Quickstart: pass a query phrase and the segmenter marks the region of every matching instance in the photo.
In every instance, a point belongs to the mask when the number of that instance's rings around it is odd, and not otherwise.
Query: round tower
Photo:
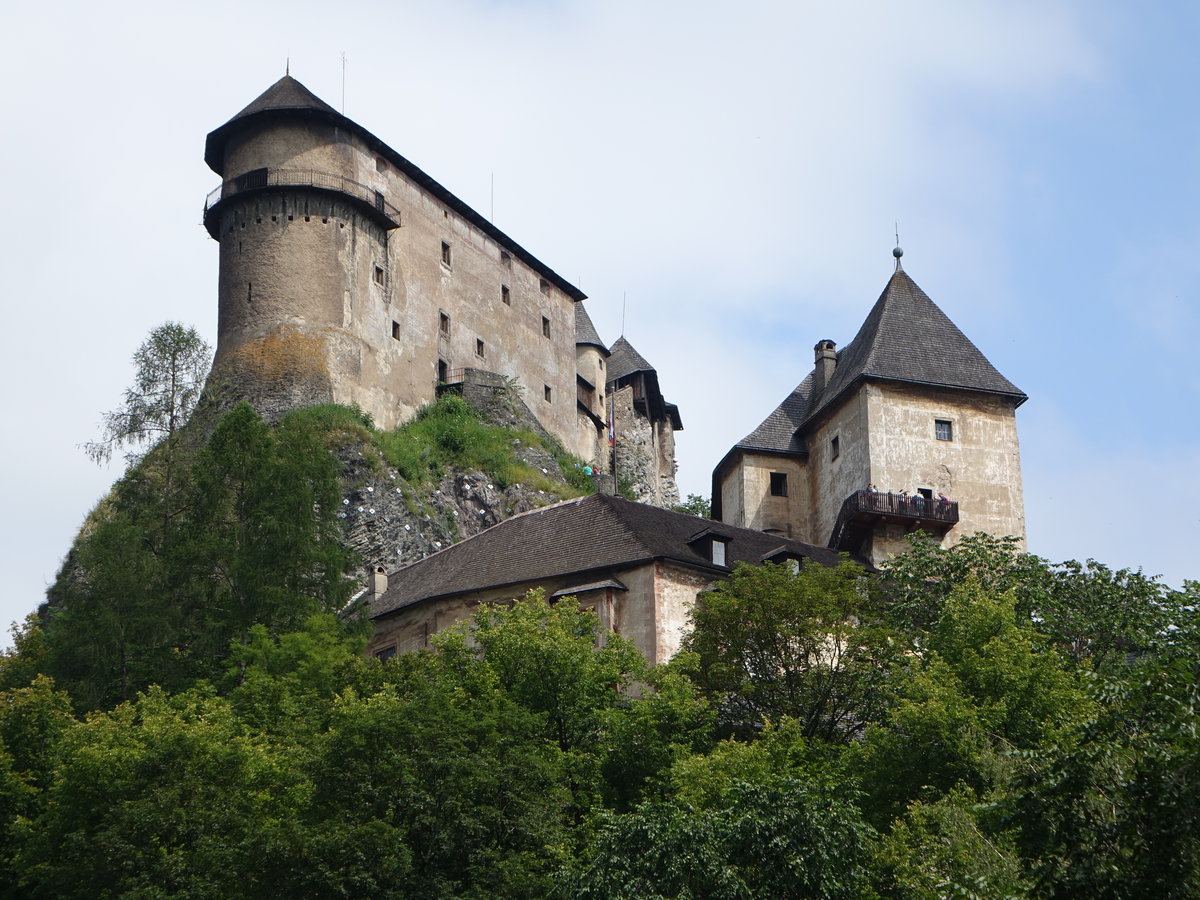
[[[388,233],[400,225],[398,211],[388,203],[369,134],[287,75],[230,120],[207,136],[205,161],[223,180],[205,204],[204,225],[220,246],[218,336],[214,368],[217,392],[229,398],[245,398],[269,417],[298,406],[333,401],[373,406],[359,391],[361,368],[378,323],[365,321],[389,283]]]

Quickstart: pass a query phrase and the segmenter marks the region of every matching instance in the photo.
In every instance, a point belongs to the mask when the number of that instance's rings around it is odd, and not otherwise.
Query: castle
[[[357,123],[342,115],[287,75],[206,138],[205,161],[223,180],[205,203],[204,225],[220,246],[218,331],[214,386],[249,402],[269,417],[290,408],[325,402],[357,404],[385,429],[403,423],[447,388],[515,389],[538,422],[576,456],[627,484],[639,500],[664,506],[676,502],[674,432],[683,428],[678,409],[663,399],[655,371],[623,337],[610,350],[599,337],[583,305],[585,295],[431,177]]]
[[[584,294],[389,146],[286,76],[206,138],[205,161],[223,180],[205,204],[204,225],[220,245],[218,341],[210,392],[248,399],[266,416],[321,402],[355,403],[387,429],[403,422],[447,389],[476,397],[498,391],[525,404],[536,423],[603,476],[629,487],[643,504],[665,507],[676,503],[674,433],[683,428],[678,408],[662,396],[655,368],[623,337],[606,347],[586,311]],[[974,531],[1023,537],[1024,517],[1015,410],[1027,397],[1000,373],[902,269],[898,247],[894,273],[854,339],[841,352],[831,339],[816,343],[814,368],[757,429],[734,445],[713,471],[712,521],[601,495],[526,512],[391,573],[379,564],[365,593],[376,628],[370,651],[382,657],[417,647],[483,600],[505,600],[536,586],[555,596],[572,593],[596,609],[606,627],[629,633],[648,658],[660,662],[675,652],[692,604],[740,562],[835,563],[841,550],[867,565],[904,549],[904,535],[921,528],[948,544]]]
[[[723,521],[859,554],[878,563],[906,548],[905,534],[918,528],[937,535],[945,545],[974,532],[1025,537],[1024,509],[1015,409],[1028,398],[1000,373],[903,270],[897,247],[895,272],[853,340],[840,353],[831,339],[816,343],[814,369],[753,432],[735,444],[713,472],[713,516]]]

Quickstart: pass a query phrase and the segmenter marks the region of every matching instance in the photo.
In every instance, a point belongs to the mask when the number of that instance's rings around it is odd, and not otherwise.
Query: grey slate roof
[[[610,352],[599,336],[585,307],[584,303],[580,302],[575,304],[575,340],[577,345],[595,345],[605,352]]]
[[[715,576],[728,570],[711,564],[705,544],[688,545],[702,533],[727,538],[726,557],[730,567],[740,561],[756,564],[782,551],[829,566],[837,563],[839,554],[828,549],[630,501],[610,495],[596,494],[518,515],[391,574],[386,592],[373,603],[370,613],[372,619],[427,600],[562,575],[579,574],[581,583],[594,583],[612,577],[612,569],[663,559],[711,571]]]
[[[215,173],[225,178],[225,146],[232,136],[256,122],[281,117],[316,120],[346,129],[361,138],[368,147],[391,162],[412,181],[480,230],[552,283],[571,299],[577,301],[585,299],[585,294],[541,261],[421,169],[362,126],[340,113],[291,76],[285,75],[232,118],[208,134],[205,147],[205,161]]]
[[[610,383],[637,372],[656,372],[654,368],[622,335],[612,346],[610,350],[611,356],[609,361],[607,378]]]
[[[813,378],[811,374],[754,430],[734,446],[742,449],[784,453],[803,453],[807,449],[799,431],[808,414]]]
[[[982,353],[903,270],[898,267],[853,340],[838,353],[835,374],[818,396],[813,396],[814,374],[810,374],[756,429],[736,444],[734,449],[783,453],[805,453],[802,427],[863,377],[1008,395],[1018,406],[1027,396],[995,369]]]
[[[1006,395],[1014,399],[1018,405],[1028,397],[998,372],[982,353],[906,273],[898,267],[853,340],[838,355],[834,375],[808,415],[810,419],[859,379],[865,377]]]

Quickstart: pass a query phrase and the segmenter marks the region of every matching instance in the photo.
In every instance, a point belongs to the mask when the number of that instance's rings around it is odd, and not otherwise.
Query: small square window
[[[770,475],[770,494],[773,496],[788,497],[788,492],[787,477],[786,473],[772,472]]]
[[[552,388],[548,385],[544,385],[544,400],[549,403],[552,402]]]
[[[539,285],[541,293],[549,295],[550,291],[550,284],[548,280],[544,278],[542,278]]]
[[[549,318],[543,315],[542,318],[542,333],[545,338],[550,338],[551,332],[550,322]]]
[[[385,271],[383,267],[375,264],[374,269],[374,280],[376,284],[381,286],[384,285],[385,279]]]
[[[831,460],[836,460],[840,455],[840,436],[834,436],[831,440],[830,446]]]
[[[935,436],[938,441],[953,441],[953,428],[951,420],[937,419],[935,422]]]
[[[501,298],[503,303],[507,305],[511,305],[511,301],[510,288],[506,285],[501,285]]]
[[[443,241],[441,244],[441,255],[442,263],[449,268],[451,265],[451,248],[449,244]]]
[[[481,339],[476,339],[476,347],[475,351],[477,356],[481,358],[485,358],[485,342]]]
[[[399,322],[393,320],[392,325],[392,335],[393,339],[397,340],[401,340],[401,327]]]
[[[449,338],[451,325],[450,315],[440,311],[439,316],[439,334],[444,338]]]

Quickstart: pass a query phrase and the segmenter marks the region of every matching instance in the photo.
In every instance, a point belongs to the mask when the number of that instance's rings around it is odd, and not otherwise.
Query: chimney
[[[813,396],[817,397],[821,394],[832,379],[836,368],[837,361],[836,344],[831,340],[826,339],[818,342],[815,346],[815,362]]]
[[[386,590],[388,585],[388,577],[384,566],[377,566],[372,574],[370,583],[369,600],[373,601],[381,597]]]

